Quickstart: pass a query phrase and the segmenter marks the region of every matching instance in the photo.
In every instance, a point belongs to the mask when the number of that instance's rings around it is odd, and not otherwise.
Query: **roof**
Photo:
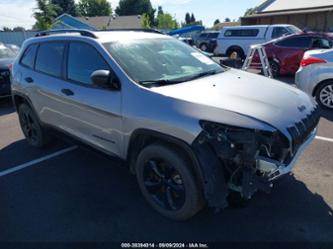
[[[141,28],[141,16],[135,15],[133,16],[107,16],[87,17],[76,17],[76,19],[80,21],[88,24],[100,30],[105,29],[115,29],[136,28]]]
[[[98,16],[94,17],[75,17],[75,19],[79,20],[79,21],[87,24],[95,28],[100,30],[101,29],[106,29],[109,25],[109,24],[111,17],[107,16]]]
[[[236,26],[227,26],[223,27],[226,29],[230,29],[228,28],[235,30],[242,29],[240,30],[245,29],[255,29],[253,28],[260,29],[265,29],[269,27],[287,27],[292,25],[288,24],[274,24],[268,25],[269,24],[265,25],[244,25],[240,26],[242,25]]]
[[[267,12],[262,12],[255,14],[243,17],[241,18],[244,19],[249,19],[259,17],[271,16],[286,15],[300,14],[313,13],[320,12],[333,11],[333,5],[332,7],[328,7],[312,9],[291,10],[285,11]]]
[[[219,23],[214,26],[214,28],[221,29],[224,27],[236,26],[240,26],[242,24],[239,22],[221,22],[223,23]]]
[[[141,16],[136,15],[130,16],[107,16],[85,17],[74,17],[68,14],[64,14],[58,17],[57,17],[53,25],[57,27],[56,29],[71,28],[85,29],[94,30],[112,29],[141,28]]]
[[[299,10],[310,9],[314,9],[318,8],[329,7],[329,6],[333,7],[333,0],[265,0],[258,8],[258,13],[272,12],[283,11]]]

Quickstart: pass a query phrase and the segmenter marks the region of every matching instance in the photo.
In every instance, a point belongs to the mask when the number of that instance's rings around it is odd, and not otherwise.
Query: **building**
[[[95,31],[99,30],[118,29],[128,29],[141,28],[141,15],[127,16],[107,16],[85,17],[74,17],[68,14],[64,14],[56,18],[52,26],[52,29],[85,29]]]
[[[292,24],[304,30],[333,32],[333,0],[266,0],[256,9],[256,13],[252,15],[243,17],[241,19],[242,25],[277,24]]]
[[[219,23],[214,26],[213,29],[218,30],[219,30],[225,27],[236,26],[238,26],[242,24],[239,22],[221,22],[223,23]]]

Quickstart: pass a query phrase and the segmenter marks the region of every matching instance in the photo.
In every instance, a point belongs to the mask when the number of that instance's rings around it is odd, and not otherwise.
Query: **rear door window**
[[[100,54],[95,48],[88,44],[80,42],[72,42],[69,47],[67,67],[67,78],[73,81],[86,84],[92,84],[91,75],[94,71],[99,70],[110,70],[109,66]]]
[[[27,67],[32,68],[34,67],[35,54],[36,54],[37,47],[38,45],[36,44],[32,44],[34,45],[30,45],[25,51],[23,55],[21,60],[21,64]]]
[[[50,42],[48,43],[41,43],[38,50],[37,54],[36,63],[35,69],[40,72],[53,76],[57,77],[61,77],[62,73],[62,65],[65,46],[65,43],[61,42]]]

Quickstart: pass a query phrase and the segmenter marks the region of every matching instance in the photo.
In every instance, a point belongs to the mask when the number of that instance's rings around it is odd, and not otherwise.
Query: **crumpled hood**
[[[208,111],[207,107],[214,107],[212,110],[217,108],[229,111],[262,121],[278,129],[284,133],[287,133],[287,127],[301,120],[314,109],[315,102],[305,93],[295,88],[284,83],[261,76],[237,70],[231,69],[223,73],[180,84],[151,88],[152,91],[180,100],[205,106]],[[218,122],[220,117],[216,117],[216,112],[213,112],[209,119],[211,121]]]

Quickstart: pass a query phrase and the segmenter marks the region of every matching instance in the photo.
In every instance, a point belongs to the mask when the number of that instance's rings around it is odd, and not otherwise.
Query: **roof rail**
[[[125,28],[121,29],[108,29],[104,31],[131,31],[144,32],[151,33],[164,34],[164,33],[160,31],[155,29],[143,28]],[[103,33],[103,30],[102,31]]]
[[[80,29],[63,29],[61,30],[50,30],[38,32],[35,36],[35,37],[50,36],[48,35],[59,34],[74,33],[78,33],[82,36],[90,37],[93,38],[97,38],[97,37],[92,31]]]

